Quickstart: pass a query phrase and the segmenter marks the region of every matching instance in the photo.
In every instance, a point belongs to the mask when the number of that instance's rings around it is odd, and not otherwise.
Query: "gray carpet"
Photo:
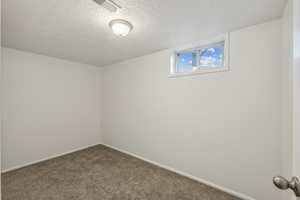
[[[90,148],[43,162],[23,168],[2,174],[2,199],[5,200],[239,200],[237,198],[215,189],[177,174],[155,166],[125,154],[101,145]]]

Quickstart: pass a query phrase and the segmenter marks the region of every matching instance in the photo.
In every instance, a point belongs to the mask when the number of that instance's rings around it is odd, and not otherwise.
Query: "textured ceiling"
[[[159,50],[176,46],[189,42],[216,35],[243,27],[274,19],[280,16],[287,0],[114,0],[124,8],[118,13],[111,13],[90,0],[1,0],[2,6],[2,46],[28,51],[55,57],[101,66],[126,59],[139,56]],[[134,25],[133,31],[125,38],[116,37],[108,27],[109,21],[117,18],[126,19]]]

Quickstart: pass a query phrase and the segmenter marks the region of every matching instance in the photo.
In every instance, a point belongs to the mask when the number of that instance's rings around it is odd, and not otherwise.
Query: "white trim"
[[[26,163],[13,167],[9,167],[11,168],[1,170],[1,173],[4,173],[15,170],[25,167],[35,164],[45,161],[62,156],[68,154],[78,151],[83,150],[87,148],[99,145],[101,145],[101,143],[95,143],[97,144],[93,144],[78,148],[62,153],[54,155],[41,159]]]
[[[227,34],[224,34],[209,40],[195,42],[191,44],[175,48],[170,49],[172,53],[171,54],[170,59],[169,78],[185,76],[196,75],[209,73],[220,72],[226,72],[230,70],[230,55],[229,57],[230,51],[230,33],[225,33]],[[180,73],[176,72],[177,64],[176,60],[177,58],[176,54],[179,52],[190,51],[195,49],[204,48],[221,42],[224,42],[224,66],[213,69],[203,70],[199,70],[188,72]]]
[[[173,168],[159,163],[145,158],[141,156],[135,154],[118,148],[108,144],[104,144],[104,142],[102,145],[116,150],[134,157],[149,163],[165,169],[186,177],[196,181],[212,187],[217,189],[234,196],[240,198],[244,200],[255,200],[257,199],[248,196],[239,192],[234,191],[230,189],[224,187],[198,177],[196,177],[185,172],[180,171]]]
[[[227,72],[230,70],[227,68],[221,67],[223,68],[218,68],[206,70],[199,70],[191,72],[187,72],[179,73],[169,74],[168,77],[171,78],[179,77],[188,76],[192,76],[202,74],[214,73],[219,72]]]

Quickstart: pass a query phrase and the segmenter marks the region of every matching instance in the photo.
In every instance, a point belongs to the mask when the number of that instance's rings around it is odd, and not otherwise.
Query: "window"
[[[188,48],[174,51],[174,55],[172,55],[172,60],[171,64],[170,77],[175,76],[195,74],[212,72],[223,71],[228,70],[228,52],[227,54],[228,46],[228,41],[224,38],[205,45],[199,45],[199,47],[193,48]]]

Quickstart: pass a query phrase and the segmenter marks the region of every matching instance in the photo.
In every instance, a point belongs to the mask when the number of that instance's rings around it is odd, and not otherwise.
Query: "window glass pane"
[[[181,53],[177,54],[177,62],[178,72],[189,72],[193,70],[193,65],[195,68],[196,64],[196,53],[194,52],[191,52],[187,53]]]
[[[206,69],[222,67],[224,66],[224,44],[222,44],[209,48],[200,50],[200,56],[199,65],[200,69]]]

